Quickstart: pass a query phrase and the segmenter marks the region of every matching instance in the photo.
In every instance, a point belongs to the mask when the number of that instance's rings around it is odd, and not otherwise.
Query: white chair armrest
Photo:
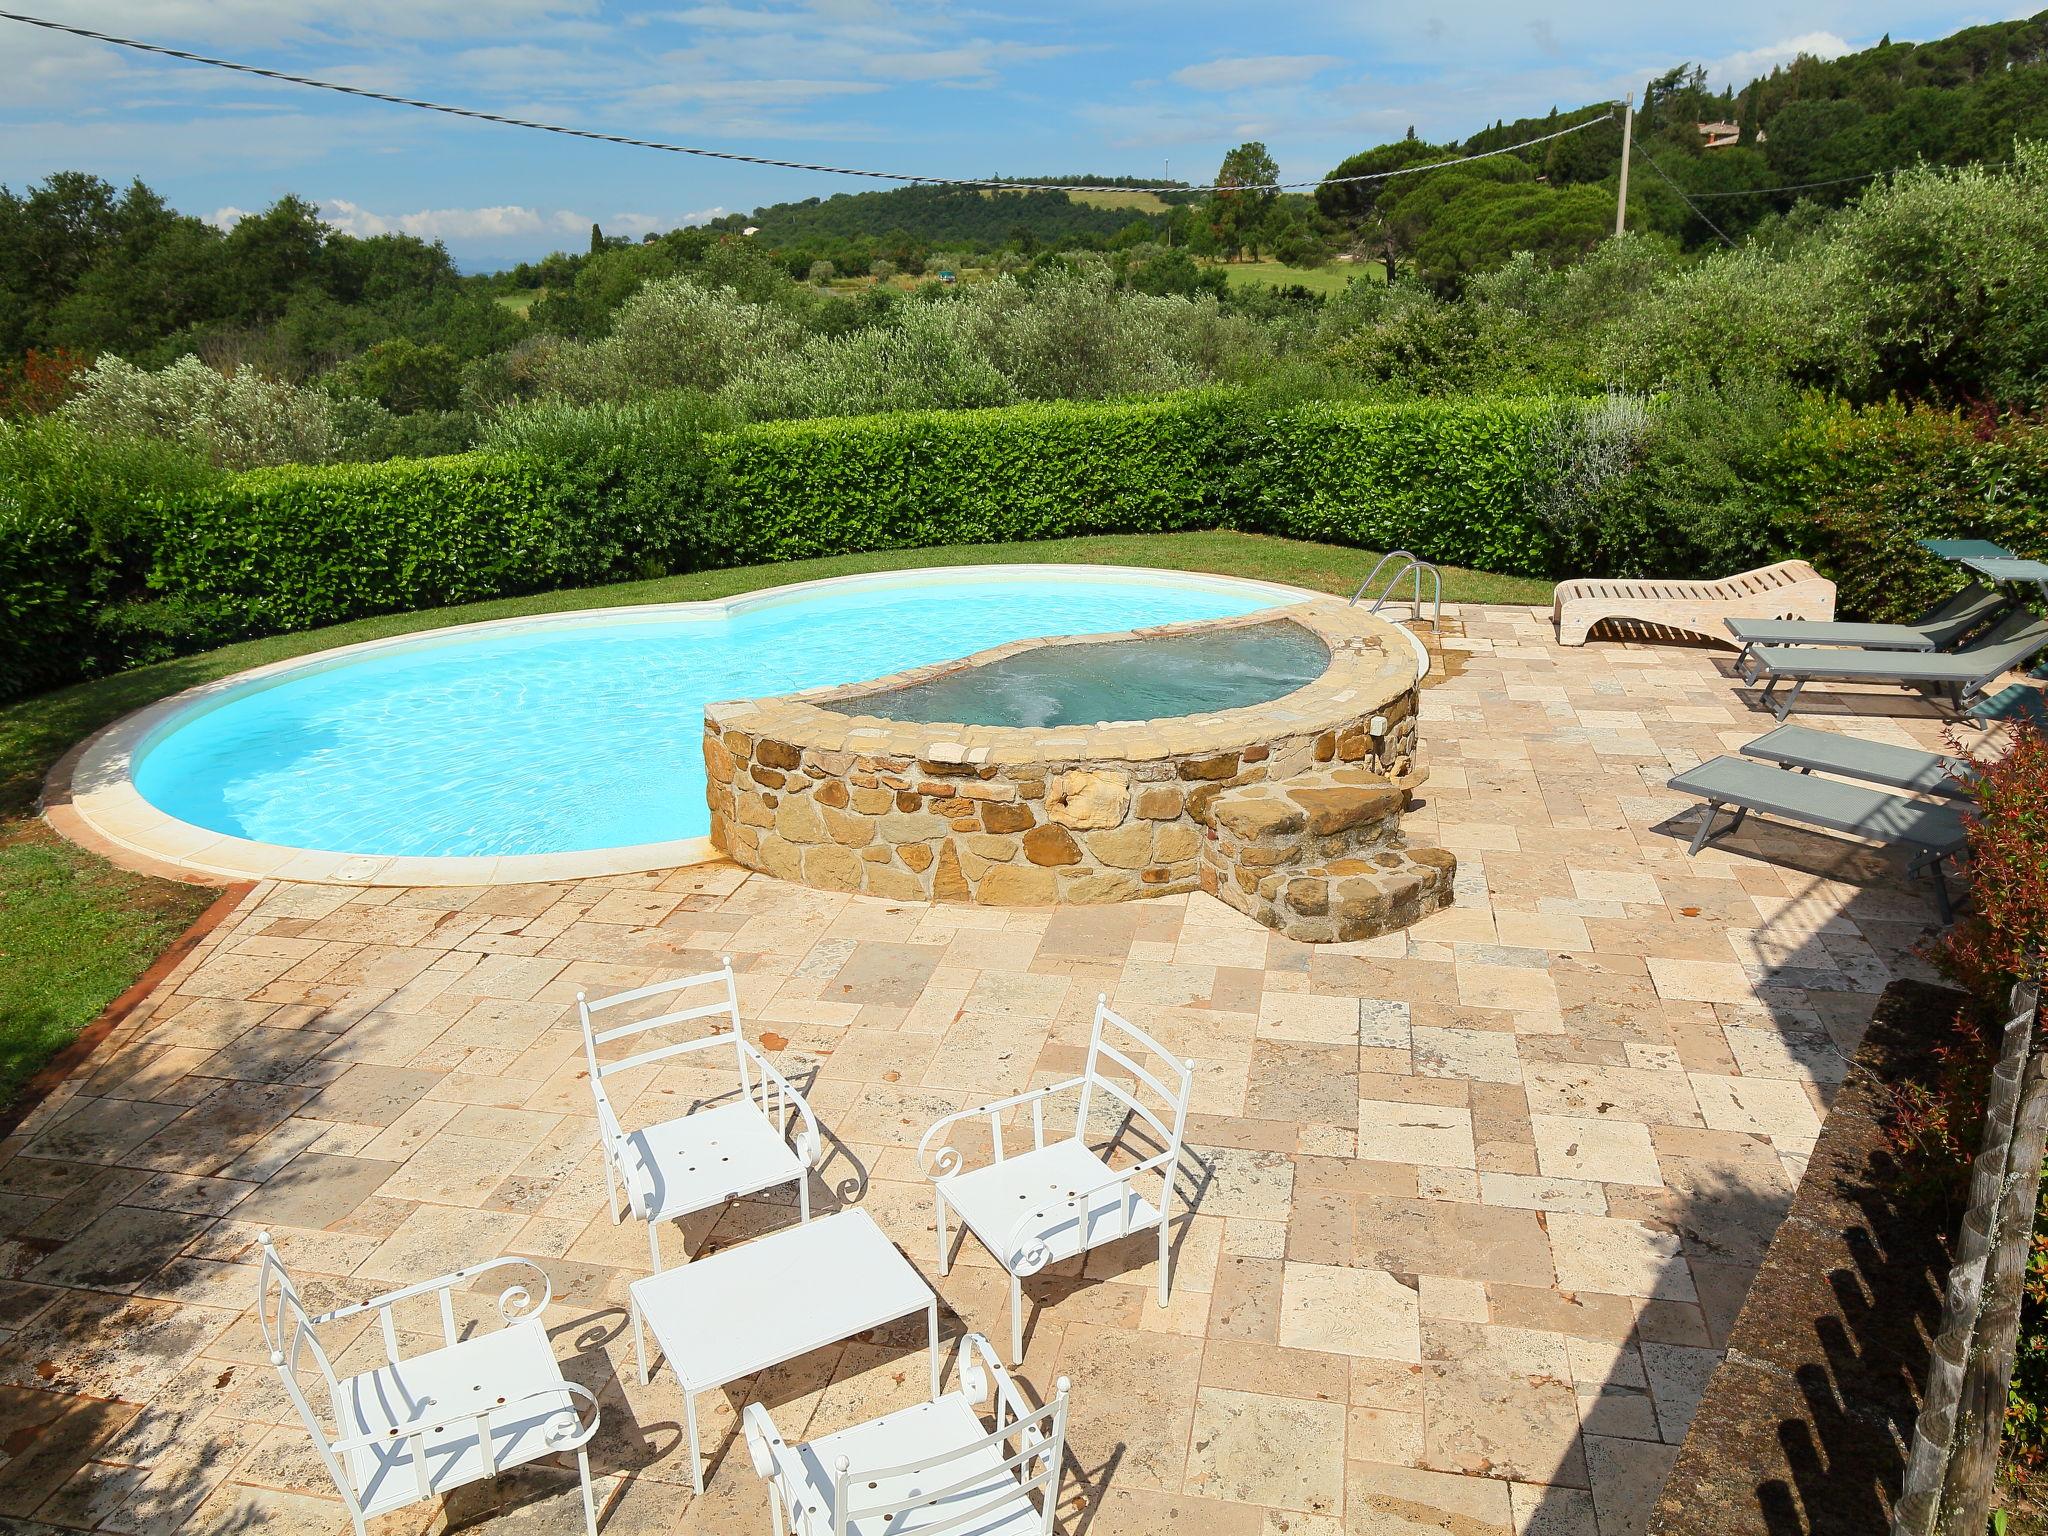
[[[529,1286],[513,1283],[496,1298],[500,1315],[508,1323],[539,1315],[552,1301],[551,1283],[544,1269],[532,1259],[510,1256],[480,1262],[436,1278],[406,1286],[324,1313],[311,1320],[317,1326],[373,1311],[386,1310],[400,1302],[451,1290],[493,1271],[514,1268],[526,1270],[539,1281],[539,1298],[537,1303]]]
[[[996,1352],[985,1336],[972,1331],[963,1340],[956,1367],[957,1380],[962,1393],[977,1406],[989,1400],[992,1387],[997,1405],[1008,1411],[1012,1418],[1026,1418],[1035,1411],[1025,1402]]]
[[[328,1450],[340,1456],[358,1449],[383,1446],[465,1422],[485,1423],[496,1418],[513,1416],[531,1399],[556,1397],[565,1392],[578,1401],[578,1406],[558,1406],[551,1416],[545,1434],[551,1452],[574,1450],[590,1442],[599,1427],[599,1406],[593,1393],[575,1381],[561,1378],[507,1401],[476,1409],[428,1413],[397,1423],[328,1443]]]
[[[787,1528],[798,1536],[813,1530],[809,1506],[830,1508],[830,1495],[815,1486],[801,1457],[784,1441],[764,1406],[749,1402],[742,1411],[742,1429],[752,1466],[758,1478],[769,1484],[769,1496],[787,1516]]]
[[[1067,1091],[1078,1089],[1088,1080],[1083,1075],[942,1116],[931,1125],[920,1139],[917,1150],[918,1162],[928,1178],[936,1183],[962,1170],[964,1157],[944,1139],[935,1149],[932,1145],[934,1138],[958,1123],[979,1116],[999,1116],[1005,1111]]]
[[[793,1146],[805,1168],[815,1167],[822,1156],[823,1142],[815,1115],[801,1091],[792,1084],[784,1073],[750,1042],[742,1038],[738,1044],[762,1074],[765,1080],[773,1083],[796,1111],[801,1126],[793,1139]]]
[[[1012,1272],[1023,1278],[1036,1273],[1050,1260],[1050,1250],[1041,1233],[1064,1211],[1085,1211],[1095,1196],[1107,1190],[1128,1186],[1135,1177],[1163,1170],[1165,1178],[1172,1178],[1172,1169],[1166,1166],[1173,1154],[1166,1151],[1114,1173],[1067,1196],[1048,1201],[1023,1213],[1011,1226],[1005,1253],[996,1256],[1008,1268],[1013,1254],[1019,1263]],[[1123,1200],[1127,1207],[1130,1195],[1127,1189]]]

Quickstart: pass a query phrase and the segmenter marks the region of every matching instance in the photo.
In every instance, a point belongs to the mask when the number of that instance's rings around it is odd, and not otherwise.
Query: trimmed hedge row
[[[241,637],[307,628],[367,615],[684,570],[936,544],[1224,528],[1384,549],[1406,544],[1445,564],[1541,575],[1570,557],[1541,515],[1559,431],[1583,405],[1556,398],[1274,405],[1240,392],[1213,389],[1136,402],[1072,403],[760,424],[702,435],[687,407],[569,415],[505,437],[499,452],[218,475],[158,444],[98,443],[57,424],[0,431],[0,699]],[[1915,536],[1978,532],[2033,551],[2048,537],[2048,431],[2029,421],[1976,421],[1928,408],[1838,408],[1817,400],[1792,413],[1779,444],[1754,471],[1756,563],[1799,551],[1840,580],[1845,613],[1891,618],[1920,609],[1953,574],[1916,549]],[[1641,501],[1646,539],[1681,562],[1690,502],[1665,504],[1640,470],[1610,487],[1625,505]]]
[[[1322,403],[1261,411],[1231,392],[1197,392],[1156,401],[1050,405],[750,425],[695,440],[557,459],[476,453],[426,460],[252,471],[162,503],[148,587],[202,617],[203,640],[302,629],[370,614],[672,571],[936,544],[1235,527],[1344,543],[1406,542],[1449,562],[1518,573],[1544,570],[1549,536],[1528,508],[1535,436],[1562,406],[1547,400],[1377,406]]]
[[[1267,410],[1227,392],[1202,391],[1142,403],[1024,405],[997,409],[763,424],[713,436],[706,444],[716,472],[711,500],[716,546],[738,564],[943,543],[1038,539],[1084,534],[1230,528],[1378,548],[1407,544],[1443,562],[1520,575],[1546,571],[1551,535],[1530,507],[1536,437],[1567,404],[1542,398],[1378,405],[1318,401]]]

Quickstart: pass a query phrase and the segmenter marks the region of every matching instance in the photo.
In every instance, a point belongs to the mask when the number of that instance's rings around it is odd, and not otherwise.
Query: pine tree
[[[599,224],[594,221],[591,227],[589,253],[594,255],[603,251],[605,247],[605,238]]]

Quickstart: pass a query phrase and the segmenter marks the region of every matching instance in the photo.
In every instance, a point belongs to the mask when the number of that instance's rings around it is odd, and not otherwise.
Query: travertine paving
[[[844,1426],[920,1393],[922,1323],[825,1350],[701,1403],[710,1488],[692,1501],[673,1379],[636,1384],[622,1302],[647,1259],[640,1228],[608,1219],[572,1000],[735,958],[748,1027],[808,1092],[832,1143],[813,1205],[864,1204],[945,1298],[948,1329],[1006,1333],[1006,1284],[975,1242],[941,1282],[914,1142],[939,1113],[1075,1071],[1098,992],[1196,1063],[1196,1106],[1171,1304],[1157,1304],[1148,1237],[1033,1280],[1026,1385],[1074,1380],[1065,1530],[1090,1536],[1380,1536],[1416,1532],[1614,1536],[1639,1529],[1873,1002],[1927,928],[1929,905],[1877,854],[1758,820],[1689,862],[1690,812],[1663,780],[1766,726],[1724,676],[1728,653],[1666,646],[1556,647],[1536,611],[1471,608],[1422,707],[1430,777],[1408,819],[1409,836],[1459,853],[1457,904],[1406,933],[1352,945],[1303,946],[1202,895],[1062,911],[937,907],[815,892],[723,865],[571,884],[460,890],[261,886],[0,1150],[0,1517],[10,1530],[337,1532],[346,1526],[332,1488],[262,1356],[252,1315],[255,1233],[268,1228],[317,1301],[338,1302],[504,1252],[536,1256],[552,1276],[555,1348],[600,1396],[605,1425],[592,1450],[608,1531],[767,1531],[765,1499],[731,1430],[747,1396],[767,1402],[787,1435]],[[380,1533],[483,1520],[507,1532],[580,1530],[573,1476],[545,1468],[377,1523]],[[687,1227],[692,1245],[732,1243],[795,1219],[793,1205],[751,1200]],[[1940,732],[1924,711],[1873,695],[1883,714],[1815,720],[1933,746]],[[621,1113],[654,1117],[694,1083],[659,1076]],[[378,1349],[363,1337],[334,1343],[346,1370]]]

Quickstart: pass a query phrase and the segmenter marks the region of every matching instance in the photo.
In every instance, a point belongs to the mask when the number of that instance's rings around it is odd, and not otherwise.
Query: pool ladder
[[[1441,632],[1442,585],[1440,572],[1436,566],[1403,548],[1383,554],[1349,600],[1354,607],[1390,563],[1397,562],[1392,575],[1369,608],[1369,613],[1376,613],[1389,602],[1403,577],[1413,575],[1410,624],[1420,622],[1423,615],[1423,576],[1426,571],[1432,584],[1432,612],[1429,621],[1434,631]]]

